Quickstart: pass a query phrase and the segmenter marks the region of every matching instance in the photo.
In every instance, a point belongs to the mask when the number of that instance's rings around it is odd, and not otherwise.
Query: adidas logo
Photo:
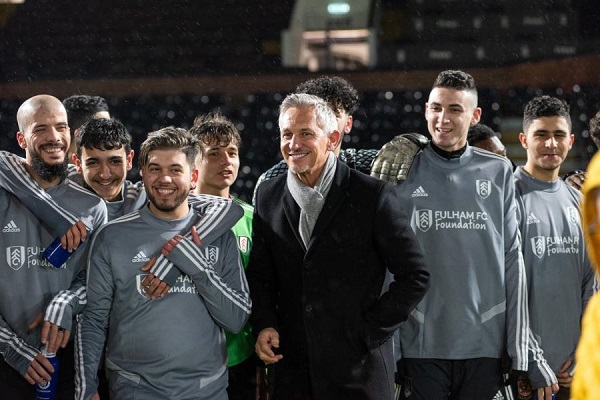
[[[428,195],[422,187],[423,186],[420,186],[412,192],[412,197],[428,197]]]
[[[142,251],[139,251],[134,257],[132,260],[133,263],[146,262],[150,260],[148,256]]]
[[[530,213],[527,217],[526,225],[527,224],[528,225],[532,224],[536,224],[540,223],[540,220],[532,213]]]
[[[5,233],[15,233],[20,232],[20,228],[18,227],[17,226],[13,220],[12,220],[3,228],[2,232]]]

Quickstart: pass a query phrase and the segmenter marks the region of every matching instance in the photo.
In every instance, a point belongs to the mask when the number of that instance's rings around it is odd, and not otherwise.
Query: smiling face
[[[70,141],[70,137],[66,111],[58,99],[48,96],[36,96],[45,98],[44,101],[25,103],[19,111],[17,118],[19,123],[20,130],[17,134],[18,145],[26,151],[26,162],[31,168],[34,177],[38,182],[43,181],[52,184],[56,184],[66,176],[66,154]]]
[[[127,155],[124,147],[107,150],[103,150],[81,147],[81,160],[75,154],[73,159],[77,167],[78,171],[83,177],[85,184],[99,196],[109,202],[121,200],[122,188],[128,172],[132,168],[133,150]]]
[[[337,146],[340,140],[340,132],[335,130],[328,135],[318,124],[314,107],[310,106],[288,108],[279,118],[280,135],[280,149],[284,159],[291,171],[296,174],[303,183],[309,186],[314,187],[325,165],[329,151],[333,151]]]
[[[177,149],[160,149],[150,151],[146,163],[143,167],[141,173],[146,192],[150,202],[150,211],[157,216],[164,219],[178,219],[187,215],[189,208],[187,201],[189,191],[195,187],[198,171],[190,166],[185,153]]]
[[[204,194],[209,194],[226,198],[229,197],[229,188],[234,183],[237,178],[240,163],[238,146],[233,143],[223,146],[215,142],[205,146],[204,155],[196,164],[198,170],[198,185],[195,193]]]
[[[546,181],[554,181],[558,178],[559,170],[574,142],[574,136],[571,134],[568,122],[564,117],[558,116],[553,116],[549,117],[541,117],[533,120],[524,133],[520,133],[519,138],[522,145],[527,151],[527,161],[524,169],[535,178]]]
[[[428,123],[428,128],[433,140],[434,144],[443,150],[448,151],[453,151],[458,150],[466,145],[468,132],[469,127],[476,124],[479,120],[481,115],[481,109],[477,107],[477,98],[475,93],[465,90],[460,90],[443,87],[434,87],[430,93],[429,100],[426,104],[425,116]]]

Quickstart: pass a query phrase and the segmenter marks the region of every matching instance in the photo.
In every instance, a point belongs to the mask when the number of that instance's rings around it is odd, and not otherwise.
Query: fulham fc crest
[[[533,253],[540,259],[544,256],[545,252],[545,237],[541,236],[537,236],[532,238],[531,239],[531,244]]]
[[[476,180],[476,189],[477,193],[482,199],[486,199],[490,195],[492,188],[491,181],[489,180]]]
[[[569,222],[575,225],[579,225],[580,223],[580,219],[579,212],[575,207],[569,206],[565,208],[566,213],[568,217]]]
[[[219,257],[219,250],[217,247],[213,246],[209,246],[205,249],[205,253],[204,255],[207,262],[208,263],[212,265],[216,263]]]
[[[19,270],[25,263],[26,255],[24,246],[11,246],[6,249],[6,259],[9,266],[14,270]]]
[[[242,254],[247,254],[249,251],[249,238],[245,236],[241,236],[238,238],[238,242],[239,248]]]
[[[429,230],[429,229],[432,225],[432,211],[427,209],[422,209],[424,210],[418,210],[416,213],[416,224],[419,230],[423,232],[425,232]]]

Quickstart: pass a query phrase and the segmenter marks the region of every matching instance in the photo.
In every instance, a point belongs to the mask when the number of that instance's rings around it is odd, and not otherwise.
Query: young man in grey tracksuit
[[[477,107],[477,94],[473,77],[461,71],[443,71],[438,75],[426,105],[426,117],[432,141],[415,159],[405,182],[398,186],[403,201],[401,205],[406,209],[431,271],[431,286],[424,298],[400,329],[404,373],[403,396],[408,399],[491,399],[502,385],[501,359],[504,349],[508,352],[514,370],[527,371],[529,339],[526,284],[515,208],[512,169],[507,159],[467,145],[468,128],[479,121],[482,110]]]
[[[194,166],[197,142],[185,131],[174,128],[165,128],[151,134],[141,147],[140,164],[144,185],[150,202],[148,206],[109,223],[98,232],[98,240],[94,240],[88,267],[88,303],[81,322],[81,336],[82,350],[77,380],[78,398],[91,399],[97,389],[96,371],[106,339],[106,367],[112,399],[126,399],[133,395],[143,398],[164,399],[226,399],[227,376],[224,328],[236,332],[244,326],[250,314],[250,300],[234,236],[230,229],[242,215],[241,209],[229,200],[208,196],[203,197],[192,206],[188,202],[188,194],[195,184],[197,172]],[[140,269],[151,257],[159,254],[155,266],[169,276],[175,274],[177,278],[168,295],[153,302],[145,295],[144,274]]]
[[[523,242],[522,246],[527,276],[531,329],[550,367],[557,377],[560,387],[556,399],[569,399],[570,385],[575,364],[574,355],[580,335],[581,318],[586,305],[598,285],[586,252],[579,211],[581,194],[559,178],[559,170],[574,142],[568,105],[559,99],[547,95],[533,98],[524,109],[523,131],[519,136],[522,145],[527,151],[527,161],[524,167],[518,167],[515,174],[516,197],[518,208],[520,230]],[[529,369],[528,373],[533,389],[544,385],[544,381],[537,369]]]

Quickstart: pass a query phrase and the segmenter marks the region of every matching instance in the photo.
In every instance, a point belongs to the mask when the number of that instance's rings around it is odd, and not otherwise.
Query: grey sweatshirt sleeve
[[[0,353],[7,364],[8,364],[17,371],[20,375],[24,376],[28,368],[35,357],[39,352],[39,350],[29,345],[13,331],[4,319],[0,315]]]
[[[39,186],[31,177],[23,165],[24,160],[16,155],[4,151],[0,151],[0,186],[8,191],[15,196],[38,218],[46,223],[56,232],[61,236],[77,222],[78,218],[57,204],[48,193]]]
[[[558,383],[557,379],[554,373],[547,363],[543,355],[543,351],[531,331],[529,331],[529,357],[528,376],[533,388],[539,388],[551,386],[553,384]]]
[[[44,320],[57,325],[67,330],[72,330],[72,322],[74,317],[82,312],[87,303],[86,280],[86,265],[90,249],[89,245],[97,230],[106,222],[107,212],[105,204],[101,201],[92,211],[92,226],[87,240],[79,245],[75,253],[67,261],[68,264],[75,264],[74,268],[80,271],[71,284],[69,289],[60,291],[51,301],[46,310]]]
[[[530,331],[529,322],[527,288],[527,283],[523,257],[521,251],[521,238],[518,227],[514,180],[511,175],[507,175],[505,184],[504,213],[505,217],[504,230],[505,274],[506,305],[507,351],[512,360],[512,370],[528,371],[528,355]]]
[[[189,200],[192,206],[201,217],[196,225],[197,232],[203,243],[209,243],[219,237],[226,231],[231,229],[243,215],[242,208],[228,199],[205,195],[190,197]],[[159,254],[156,261],[150,271],[153,274],[159,279],[171,286],[173,286],[181,273],[165,256]],[[191,232],[186,232],[184,237],[191,240]]]
[[[95,240],[100,236],[96,236],[92,241],[90,255],[88,259],[87,288],[89,300],[83,312],[78,318],[78,328],[75,342],[76,392],[75,398],[79,400],[88,399],[96,393],[98,385],[97,376],[98,367],[106,340],[109,317],[113,299],[114,287],[112,270],[104,249],[100,240]]]
[[[11,153],[0,151],[0,187],[7,190],[21,201],[34,215],[61,235],[79,220],[75,215],[63,208],[44,190],[31,177],[23,165],[23,159]],[[45,320],[58,325],[67,330],[72,330],[72,317],[82,310],[85,304],[85,279],[84,275],[75,280],[70,290],[63,290],[57,294],[46,309]],[[97,228],[106,221],[106,208],[102,205],[94,209],[93,222],[93,229]],[[84,262],[85,258],[81,257],[80,262]]]
[[[68,290],[62,290],[54,296],[46,309],[44,320],[59,326],[71,332],[72,328],[73,317],[80,313],[85,307],[87,300],[85,281],[85,273],[82,271],[76,278]]]
[[[222,327],[234,333],[238,332],[243,328],[249,317],[251,309],[251,302],[248,287],[242,266],[234,234],[228,230],[224,235],[216,253],[217,247],[210,248],[202,245],[198,246],[185,237],[167,257],[180,271],[190,276],[196,285],[199,295],[202,296],[213,319]]]

